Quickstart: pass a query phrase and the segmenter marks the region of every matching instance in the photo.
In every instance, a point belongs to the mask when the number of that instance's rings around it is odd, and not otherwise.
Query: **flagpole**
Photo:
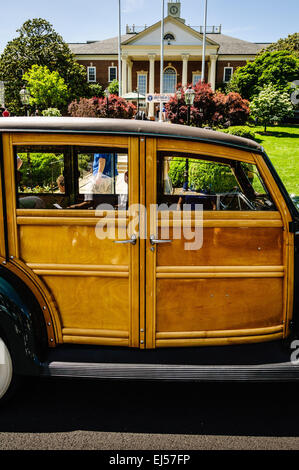
[[[163,94],[163,82],[164,62],[164,0],[161,0],[162,4],[161,19],[161,42],[160,63],[160,94]],[[163,103],[164,102],[160,101],[160,116],[159,121],[163,121],[162,115],[163,111]]]
[[[122,78],[121,55],[121,0],[118,0],[119,13],[118,24],[119,28],[118,35],[118,73],[119,91],[119,96],[122,96]]]
[[[204,26],[203,41],[202,60],[202,69],[201,78],[201,82],[203,82],[205,77],[205,65],[206,47],[206,32],[207,14],[207,0],[203,0],[205,1],[204,14]]]

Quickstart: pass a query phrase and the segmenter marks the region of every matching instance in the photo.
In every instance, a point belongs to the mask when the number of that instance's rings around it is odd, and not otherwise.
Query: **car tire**
[[[12,396],[16,389],[17,383],[17,378],[14,373],[14,369],[12,356],[6,343],[4,339],[0,335],[0,406],[5,402]]]

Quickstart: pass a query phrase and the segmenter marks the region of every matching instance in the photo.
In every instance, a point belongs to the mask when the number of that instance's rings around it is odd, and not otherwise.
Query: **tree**
[[[282,50],[287,51],[291,53],[299,58],[299,34],[297,31],[296,33],[288,35],[288,37],[279,39],[277,42],[271,44],[261,51],[260,54],[264,52],[265,50],[268,51],[280,51]]]
[[[43,66],[33,65],[29,71],[24,74],[23,79],[27,82],[27,86],[30,92],[30,104],[35,106],[40,110],[44,110],[48,108],[62,108],[67,104],[68,96],[68,90],[64,80],[56,71],[50,72],[47,66]]]
[[[282,92],[271,85],[265,85],[258,95],[258,96],[253,99],[250,105],[251,110],[252,114],[264,127],[264,131],[266,132],[267,125],[274,122],[278,122],[288,115],[292,115],[293,111],[293,107],[290,98],[289,94],[286,92]]]
[[[25,112],[20,101],[19,92],[24,83],[21,77],[34,65],[47,66],[51,72],[56,70],[64,80],[68,88],[70,99],[74,99],[83,96],[87,93],[87,82],[86,71],[84,67],[76,62],[74,56],[67,45],[59,34],[55,31],[50,23],[45,20],[37,17],[36,19],[28,20],[17,31],[20,35],[7,44],[0,58],[0,80],[5,81],[6,99],[6,104],[9,109],[15,113]]]
[[[266,51],[256,57],[254,61],[248,62],[245,66],[240,67],[236,70],[227,86],[227,91],[239,92],[242,97],[250,100],[260,92],[265,85],[272,84],[283,91],[289,87],[289,83],[298,78],[299,74],[299,58],[286,51],[273,51],[275,52]]]
[[[210,125],[208,126],[221,125],[227,123],[231,125],[244,124],[249,116],[249,106],[248,101],[243,99],[238,93],[229,93],[228,95],[218,92],[214,92],[209,84],[198,82],[194,88],[195,94],[194,103],[190,110],[190,123],[195,126]],[[166,105],[167,118],[172,122],[176,122],[180,124],[187,124],[187,106],[185,103],[185,96],[183,91],[179,104],[176,96],[172,97]],[[179,116],[178,113],[178,104],[179,106]]]

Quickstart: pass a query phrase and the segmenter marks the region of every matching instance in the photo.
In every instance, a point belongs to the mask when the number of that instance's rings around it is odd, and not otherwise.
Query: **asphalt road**
[[[15,398],[0,410],[0,450],[112,450],[116,449],[137,450],[237,450],[299,450],[299,409],[298,404],[299,384],[183,384],[135,382],[131,383],[65,379],[29,379]]]

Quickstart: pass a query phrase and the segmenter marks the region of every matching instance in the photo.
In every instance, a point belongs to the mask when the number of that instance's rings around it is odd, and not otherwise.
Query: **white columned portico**
[[[149,61],[149,93],[154,95],[155,91],[155,60],[156,54],[150,53],[149,55],[148,53]],[[148,113],[150,117],[154,116],[154,104],[152,101],[149,105],[149,109]]]
[[[210,69],[210,79],[211,87],[215,92],[216,80],[216,66],[218,55],[210,55],[210,64],[211,62]]]
[[[127,61],[128,57],[126,53],[125,55],[123,52],[122,57],[122,95],[126,94],[127,92]]]
[[[188,64],[189,54],[182,54],[182,59],[183,63],[182,70],[182,87],[186,87],[188,83],[187,84],[188,70]]]
[[[126,91],[131,92],[132,92],[132,71],[133,63],[130,59],[127,63],[128,67],[128,90]]]

